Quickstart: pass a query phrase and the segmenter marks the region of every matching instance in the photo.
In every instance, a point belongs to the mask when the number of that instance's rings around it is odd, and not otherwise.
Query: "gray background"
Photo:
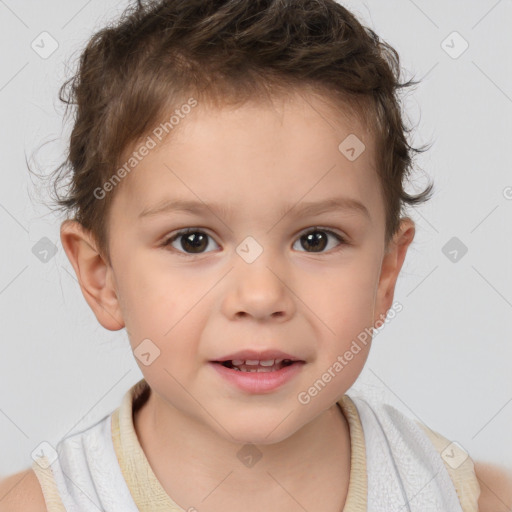
[[[510,154],[512,127],[511,1],[369,0],[341,2],[399,51],[407,75],[422,79],[422,83],[404,98],[409,123],[416,127],[412,140],[416,146],[434,140],[433,149],[417,158],[418,171],[409,190],[416,191],[426,185],[425,173],[434,179],[438,192],[428,204],[410,212],[418,228],[398,282],[395,298],[404,310],[377,335],[367,364],[353,390],[388,402],[464,447],[474,458],[512,466],[512,389],[510,320],[512,315],[512,158]],[[101,327],[83,298],[71,266],[59,242],[59,219],[42,206],[26,170],[25,157],[47,141],[37,156],[38,170],[47,172],[61,162],[70,125],[62,126],[63,108],[56,95],[86,40],[128,4],[112,0],[0,0],[1,57],[0,80],[2,180],[0,190],[0,315],[2,338],[0,364],[0,476],[29,467],[32,452],[42,440],[55,445],[66,434],[88,427],[116,408],[127,389],[141,378],[124,330],[111,332]],[[46,30],[60,45],[52,55],[42,58],[30,45]],[[458,57],[463,40],[449,35],[456,30],[470,47]],[[41,255],[50,242],[57,247],[56,255]],[[454,236],[456,245],[443,249]],[[448,252],[457,249],[457,261]],[[462,257],[461,244],[468,248]]]

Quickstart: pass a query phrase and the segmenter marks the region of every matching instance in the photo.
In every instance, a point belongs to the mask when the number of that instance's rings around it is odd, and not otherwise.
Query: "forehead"
[[[160,141],[153,131],[150,135],[152,147],[124,180],[115,201],[123,212],[131,212],[134,220],[141,212],[173,198],[194,200],[198,202],[224,204],[226,210],[249,215],[264,210],[270,215],[283,208],[284,204],[311,202],[336,195],[349,197],[365,204],[372,216],[378,219],[384,215],[384,205],[375,168],[374,139],[359,118],[334,107],[332,103],[311,95],[298,94],[278,98],[270,102],[248,102],[241,106],[220,108],[202,102],[180,117],[167,138]]]

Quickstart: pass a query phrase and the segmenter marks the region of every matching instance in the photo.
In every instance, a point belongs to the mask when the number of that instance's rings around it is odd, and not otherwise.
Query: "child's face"
[[[114,293],[97,295],[102,307],[90,302],[103,326],[115,330],[114,316],[127,327],[133,351],[145,340],[143,361],[136,361],[164,411],[189,417],[233,442],[274,443],[289,436],[338,401],[361,373],[371,344],[358,342],[360,349],[350,360],[344,356],[358,336],[384,317],[392,304],[395,281],[415,230],[411,226],[400,247],[386,255],[384,244],[385,217],[384,203],[374,165],[373,142],[359,124],[343,120],[316,98],[295,96],[293,102],[274,106],[247,105],[237,110],[206,110],[200,103],[181,123],[171,138],[152,149],[115,192],[110,221],[111,268],[106,266],[105,288],[111,285]],[[248,392],[222,376],[212,362],[241,350],[278,350],[304,361],[291,378],[273,390]],[[180,200],[220,206],[225,210],[206,209],[201,215],[178,211],[141,216],[142,211]],[[336,209],[315,215],[298,213],[307,203],[321,203],[333,198],[357,200],[367,209],[367,215],[360,209]],[[349,134],[354,134],[366,144],[366,150],[352,162],[337,148]],[[165,247],[164,242],[184,227],[201,232],[192,237],[180,236]],[[343,358],[342,370],[333,370],[339,356]],[[347,239],[347,244],[340,243],[329,230]],[[320,392],[307,391],[321,380]]]

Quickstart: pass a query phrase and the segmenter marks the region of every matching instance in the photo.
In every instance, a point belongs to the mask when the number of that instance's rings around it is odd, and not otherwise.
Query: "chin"
[[[248,430],[247,432],[241,432],[238,434],[234,434],[235,439],[229,439],[233,442],[244,445],[250,444],[262,446],[267,445],[272,445],[277,444],[285,440],[293,434],[289,432],[280,433],[282,434],[278,435],[272,433],[271,435],[267,435]]]
[[[245,413],[238,421],[224,421],[220,423],[225,427],[226,431],[222,429],[218,431],[226,440],[241,444],[270,445],[284,441],[300,429],[301,425],[296,424],[291,418],[292,415],[288,416],[278,413],[269,413],[257,412],[253,415]]]

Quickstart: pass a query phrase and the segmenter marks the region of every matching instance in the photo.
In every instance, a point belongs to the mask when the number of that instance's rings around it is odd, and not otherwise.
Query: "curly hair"
[[[185,104],[190,96],[219,106],[240,105],[251,99],[260,99],[281,93],[285,94],[308,87],[340,106],[340,115],[357,114],[374,137],[377,172],[385,202],[386,218],[386,246],[399,227],[405,205],[415,205],[430,199],[433,187],[432,182],[418,195],[410,195],[403,188],[412,168],[413,154],[423,152],[425,148],[413,148],[407,141],[408,128],[402,118],[399,90],[419,83],[411,80],[401,84],[399,55],[370,28],[363,27],[353,14],[334,0],[139,0],[136,4],[125,9],[118,19],[93,35],[81,53],[77,72],[60,87],[59,98],[67,107],[74,106],[74,122],[65,161],[51,175],[56,204],[92,233],[103,256],[110,262],[108,246],[108,215],[115,191],[99,199],[94,191],[102,187],[123,160],[123,156],[168,115],[174,105]],[[58,184],[69,178],[67,195],[59,195]]]

